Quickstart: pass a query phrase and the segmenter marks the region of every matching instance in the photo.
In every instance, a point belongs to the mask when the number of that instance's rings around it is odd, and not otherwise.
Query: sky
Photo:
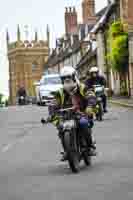
[[[60,36],[64,34],[64,15],[65,7],[70,6],[75,6],[78,12],[78,19],[80,23],[81,21],[81,4],[82,0],[36,0],[26,0],[20,1],[16,0],[8,1],[10,0],[5,0],[1,2],[0,23],[0,93],[2,93],[6,95],[8,95],[8,82],[9,78],[8,71],[8,63],[6,45],[6,30],[8,29],[10,37],[10,41],[15,41],[16,39],[17,23],[18,25],[19,23],[22,36],[22,38],[28,37],[28,39],[33,39],[34,37],[34,30],[37,30],[39,35],[39,39],[46,39],[46,28],[47,24],[49,24],[50,34],[51,40],[50,38],[51,47],[55,47],[55,39]],[[107,4],[107,0],[96,0],[96,11],[100,10],[102,8]],[[26,37],[26,31],[25,26],[28,26],[28,33],[29,33]]]

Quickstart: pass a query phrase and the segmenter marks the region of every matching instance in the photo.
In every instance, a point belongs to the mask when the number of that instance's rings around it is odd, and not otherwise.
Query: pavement
[[[80,168],[80,172],[77,174],[73,174],[69,168],[67,162],[60,162],[60,152],[62,149],[58,138],[56,129],[51,125],[42,126],[40,123],[40,117],[47,117],[47,107],[30,106],[20,106],[6,108],[2,108],[0,114],[0,200],[80,200],[86,200],[90,199],[99,200],[133,200],[133,178],[132,174],[133,164],[133,136],[132,132],[133,128],[133,113],[130,108],[120,107],[109,105],[109,112],[104,115],[104,120],[101,122],[95,122],[95,125],[93,129],[93,135],[96,140],[98,155],[92,159],[92,164],[90,167],[86,167],[82,161]]]
[[[111,97],[110,99],[109,97],[109,102],[112,104],[121,106],[131,108],[133,109],[133,98],[123,97]]]

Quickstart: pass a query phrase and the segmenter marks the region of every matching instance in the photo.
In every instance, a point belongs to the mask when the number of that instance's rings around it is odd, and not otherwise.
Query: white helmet
[[[60,72],[60,76],[62,77],[69,76],[73,76],[71,75],[76,74],[76,70],[72,67],[70,66],[66,66],[62,68]]]
[[[78,79],[76,70],[72,67],[70,66],[65,66],[65,67],[61,69],[60,75],[63,85],[64,88],[68,93],[73,94],[76,92],[78,84],[79,84],[79,79]]]
[[[65,66],[65,67],[61,69],[60,74],[61,79],[65,78],[66,77],[73,77],[71,78],[75,79],[75,81],[79,83],[78,76],[76,71],[73,67],[69,66]]]
[[[99,71],[98,67],[94,66],[95,67],[90,67],[92,68],[88,71],[91,73],[98,73]]]

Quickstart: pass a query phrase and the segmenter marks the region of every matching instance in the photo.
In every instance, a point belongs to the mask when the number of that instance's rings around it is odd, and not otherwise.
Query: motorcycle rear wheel
[[[87,151],[86,150],[83,154],[83,159],[86,166],[90,166],[91,164],[91,156],[89,156]]]

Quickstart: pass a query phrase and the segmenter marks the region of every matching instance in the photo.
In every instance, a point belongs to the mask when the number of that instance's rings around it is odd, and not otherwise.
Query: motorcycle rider
[[[80,128],[82,128],[84,133],[84,135],[85,133],[88,141],[89,141],[89,147],[88,145],[89,150],[91,145],[90,155],[96,155],[96,147],[93,142],[92,138],[92,134],[90,134],[88,130],[90,130],[88,128],[89,124],[91,129],[93,126],[93,117],[94,111],[88,105],[88,95],[92,95],[95,99],[95,96],[93,92],[88,93],[88,90],[85,85],[79,82],[76,71],[73,67],[67,66],[62,69],[61,68],[60,76],[62,81],[63,87],[63,88],[56,92],[55,97],[56,100],[54,106],[49,107],[49,112],[51,120],[56,126],[59,131],[59,136],[61,139],[62,145],[64,149],[63,156],[61,160],[63,161],[66,160],[67,156],[65,152],[65,148],[63,142],[63,134],[61,134],[61,132],[62,122],[61,122],[56,114],[56,111],[61,108],[74,107],[75,111],[81,111],[87,116],[89,116],[89,118],[81,118],[80,121]]]
[[[94,85],[100,85],[106,87],[106,79],[104,78],[105,77],[99,74],[99,70],[97,66],[92,66],[94,67],[91,67],[88,73],[89,78],[88,78],[86,82],[86,87],[87,85],[88,89],[92,89]],[[104,94],[100,97],[102,98],[103,106],[103,110],[106,114],[107,110],[107,98],[106,94]]]
[[[21,99],[20,98],[21,96],[25,98],[24,99],[26,102],[26,98],[27,94],[24,86],[22,85],[21,84],[17,92],[17,93],[19,104],[21,103]]]

